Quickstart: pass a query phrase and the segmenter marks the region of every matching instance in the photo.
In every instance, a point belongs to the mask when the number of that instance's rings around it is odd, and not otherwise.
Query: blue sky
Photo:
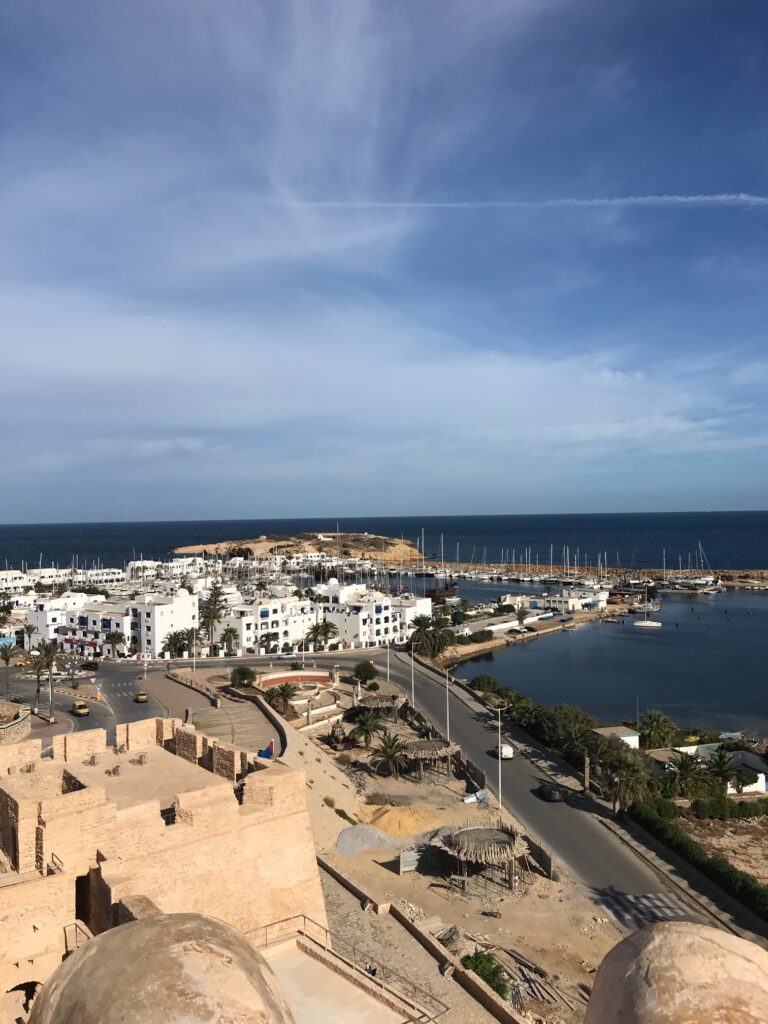
[[[768,506],[768,248],[768,11],[762,2],[558,0],[259,2],[252,0],[134,0],[130,2],[6,0],[0,9],[0,319],[3,342],[4,521],[764,508]]]

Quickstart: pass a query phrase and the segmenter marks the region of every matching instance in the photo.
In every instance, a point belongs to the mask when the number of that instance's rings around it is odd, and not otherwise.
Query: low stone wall
[[[29,708],[21,708],[17,705],[10,702],[0,701],[0,745],[7,745],[17,743],[25,739],[29,735],[31,728],[31,713]]]

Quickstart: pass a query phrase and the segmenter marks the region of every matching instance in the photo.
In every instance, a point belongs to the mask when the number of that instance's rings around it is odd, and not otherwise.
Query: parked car
[[[514,755],[514,748],[509,744],[503,743],[494,747],[494,754],[499,760],[513,759]]]
[[[91,660],[83,662],[80,666],[80,669],[84,671],[93,672],[98,671],[99,667],[99,662]]]
[[[144,691],[139,691],[134,698],[135,703],[144,703],[148,701],[148,694]]]
[[[83,700],[75,700],[72,705],[71,712],[74,716],[83,717],[90,715],[90,708]]]
[[[20,659],[15,662],[15,667],[26,667],[30,665],[31,661],[25,658],[24,659]]]
[[[563,802],[563,795],[561,789],[555,785],[545,783],[541,783],[535,791],[536,795],[541,799],[547,802]]]

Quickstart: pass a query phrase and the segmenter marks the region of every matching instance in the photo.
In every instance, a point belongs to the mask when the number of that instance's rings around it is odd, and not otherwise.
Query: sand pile
[[[442,823],[440,817],[427,807],[417,804],[409,806],[387,806],[368,809],[368,823],[389,835],[400,837],[417,835],[440,827]]]

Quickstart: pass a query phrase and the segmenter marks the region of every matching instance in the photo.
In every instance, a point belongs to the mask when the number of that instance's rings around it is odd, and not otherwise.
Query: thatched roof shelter
[[[404,751],[409,758],[420,761],[433,761],[452,756],[459,748],[458,746],[440,739],[416,739],[405,742]]]
[[[375,694],[370,694],[363,697],[357,702],[357,706],[366,708],[380,712],[383,711],[390,711],[398,708],[405,703],[405,698],[397,695],[387,696]]]
[[[504,827],[468,826],[443,835],[439,834],[432,839],[432,844],[443,848],[461,862],[493,867],[505,867],[520,857],[528,857],[528,846],[524,839],[512,830]]]

